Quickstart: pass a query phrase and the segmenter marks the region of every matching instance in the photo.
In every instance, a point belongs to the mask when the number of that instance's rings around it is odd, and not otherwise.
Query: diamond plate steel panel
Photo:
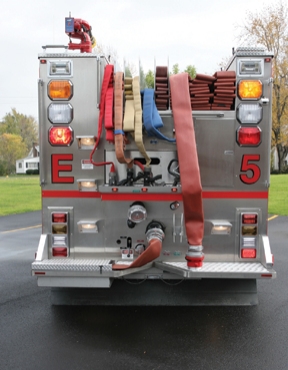
[[[198,271],[205,272],[230,273],[270,273],[262,264],[258,263],[222,263],[212,262],[210,263],[203,263],[203,267]],[[187,262],[163,262],[163,264],[169,265],[175,267],[188,271],[190,270],[187,266]]]
[[[112,271],[112,265],[109,260],[101,260],[79,259],[53,259],[51,260],[44,260],[40,262],[32,262],[32,270],[45,270],[56,271],[54,270],[61,271],[81,271],[85,272],[90,271],[100,271],[100,268],[102,268],[102,271]]]

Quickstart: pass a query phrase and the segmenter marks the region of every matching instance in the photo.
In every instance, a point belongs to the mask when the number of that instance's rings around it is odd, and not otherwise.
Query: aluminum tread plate
[[[93,260],[89,259],[68,259],[56,258],[54,259],[32,262],[32,270],[45,270],[56,271],[54,270],[61,271],[100,271],[101,268],[103,272],[104,271],[111,271],[112,267],[111,260],[102,260],[98,259]]]
[[[217,273],[262,273],[260,274],[270,273],[269,269],[268,271],[261,263],[252,262],[254,263],[243,263],[235,262],[231,263],[225,262],[227,263],[215,262],[204,262],[202,268],[198,269],[192,269],[187,268],[187,262],[163,262],[164,265],[168,265],[174,267],[176,267],[183,270],[197,272],[198,271],[202,273],[210,272]]]

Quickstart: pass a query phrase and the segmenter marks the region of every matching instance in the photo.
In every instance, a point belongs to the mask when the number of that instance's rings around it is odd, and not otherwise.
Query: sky
[[[42,46],[50,44],[67,45],[69,40],[65,32],[65,17],[71,16],[85,20],[92,26],[92,32],[98,43],[116,51],[120,67],[124,60],[138,67],[140,59],[145,73],[156,65],[169,65],[170,69],[175,63],[179,64],[180,70],[184,70],[187,65],[194,65],[198,73],[212,74],[220,69],[219,65],[223,59],[231,56],[233,47],[243,46],[237,40],[239,29],[244,24],[248,11],[254,12],[259,11],[269,3],[264,0],[242,0],[238,2],[229,0],[97,0],[82,2],[78,0],[2,0],[0,15],[1,32],[0,43],[0,120],[14,108],[20,113],[33,116],[38,121],[37,85],[38,75],[38,54],[42,52]]]

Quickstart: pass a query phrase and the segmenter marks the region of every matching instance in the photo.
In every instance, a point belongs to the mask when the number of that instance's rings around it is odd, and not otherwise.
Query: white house
[[[16,174],[24,174],[29,170],[39,170],[39,145],[33,143],[33,147],[30,151],[27,157],[22,159],[16,160]]]

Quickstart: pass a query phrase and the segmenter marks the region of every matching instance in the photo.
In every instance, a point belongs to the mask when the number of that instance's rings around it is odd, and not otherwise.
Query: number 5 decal
[[[261,173],[261,171],[258,165],[252,162],[258,162],[260,159],[260,155],[243,155],[242,159],[241,172],[246,172],[250,171],[252,172],[252,176],[248,176],[247,174],[240,174],[240,179],[243,183],[248,184],[254,184],[259,180]]]

